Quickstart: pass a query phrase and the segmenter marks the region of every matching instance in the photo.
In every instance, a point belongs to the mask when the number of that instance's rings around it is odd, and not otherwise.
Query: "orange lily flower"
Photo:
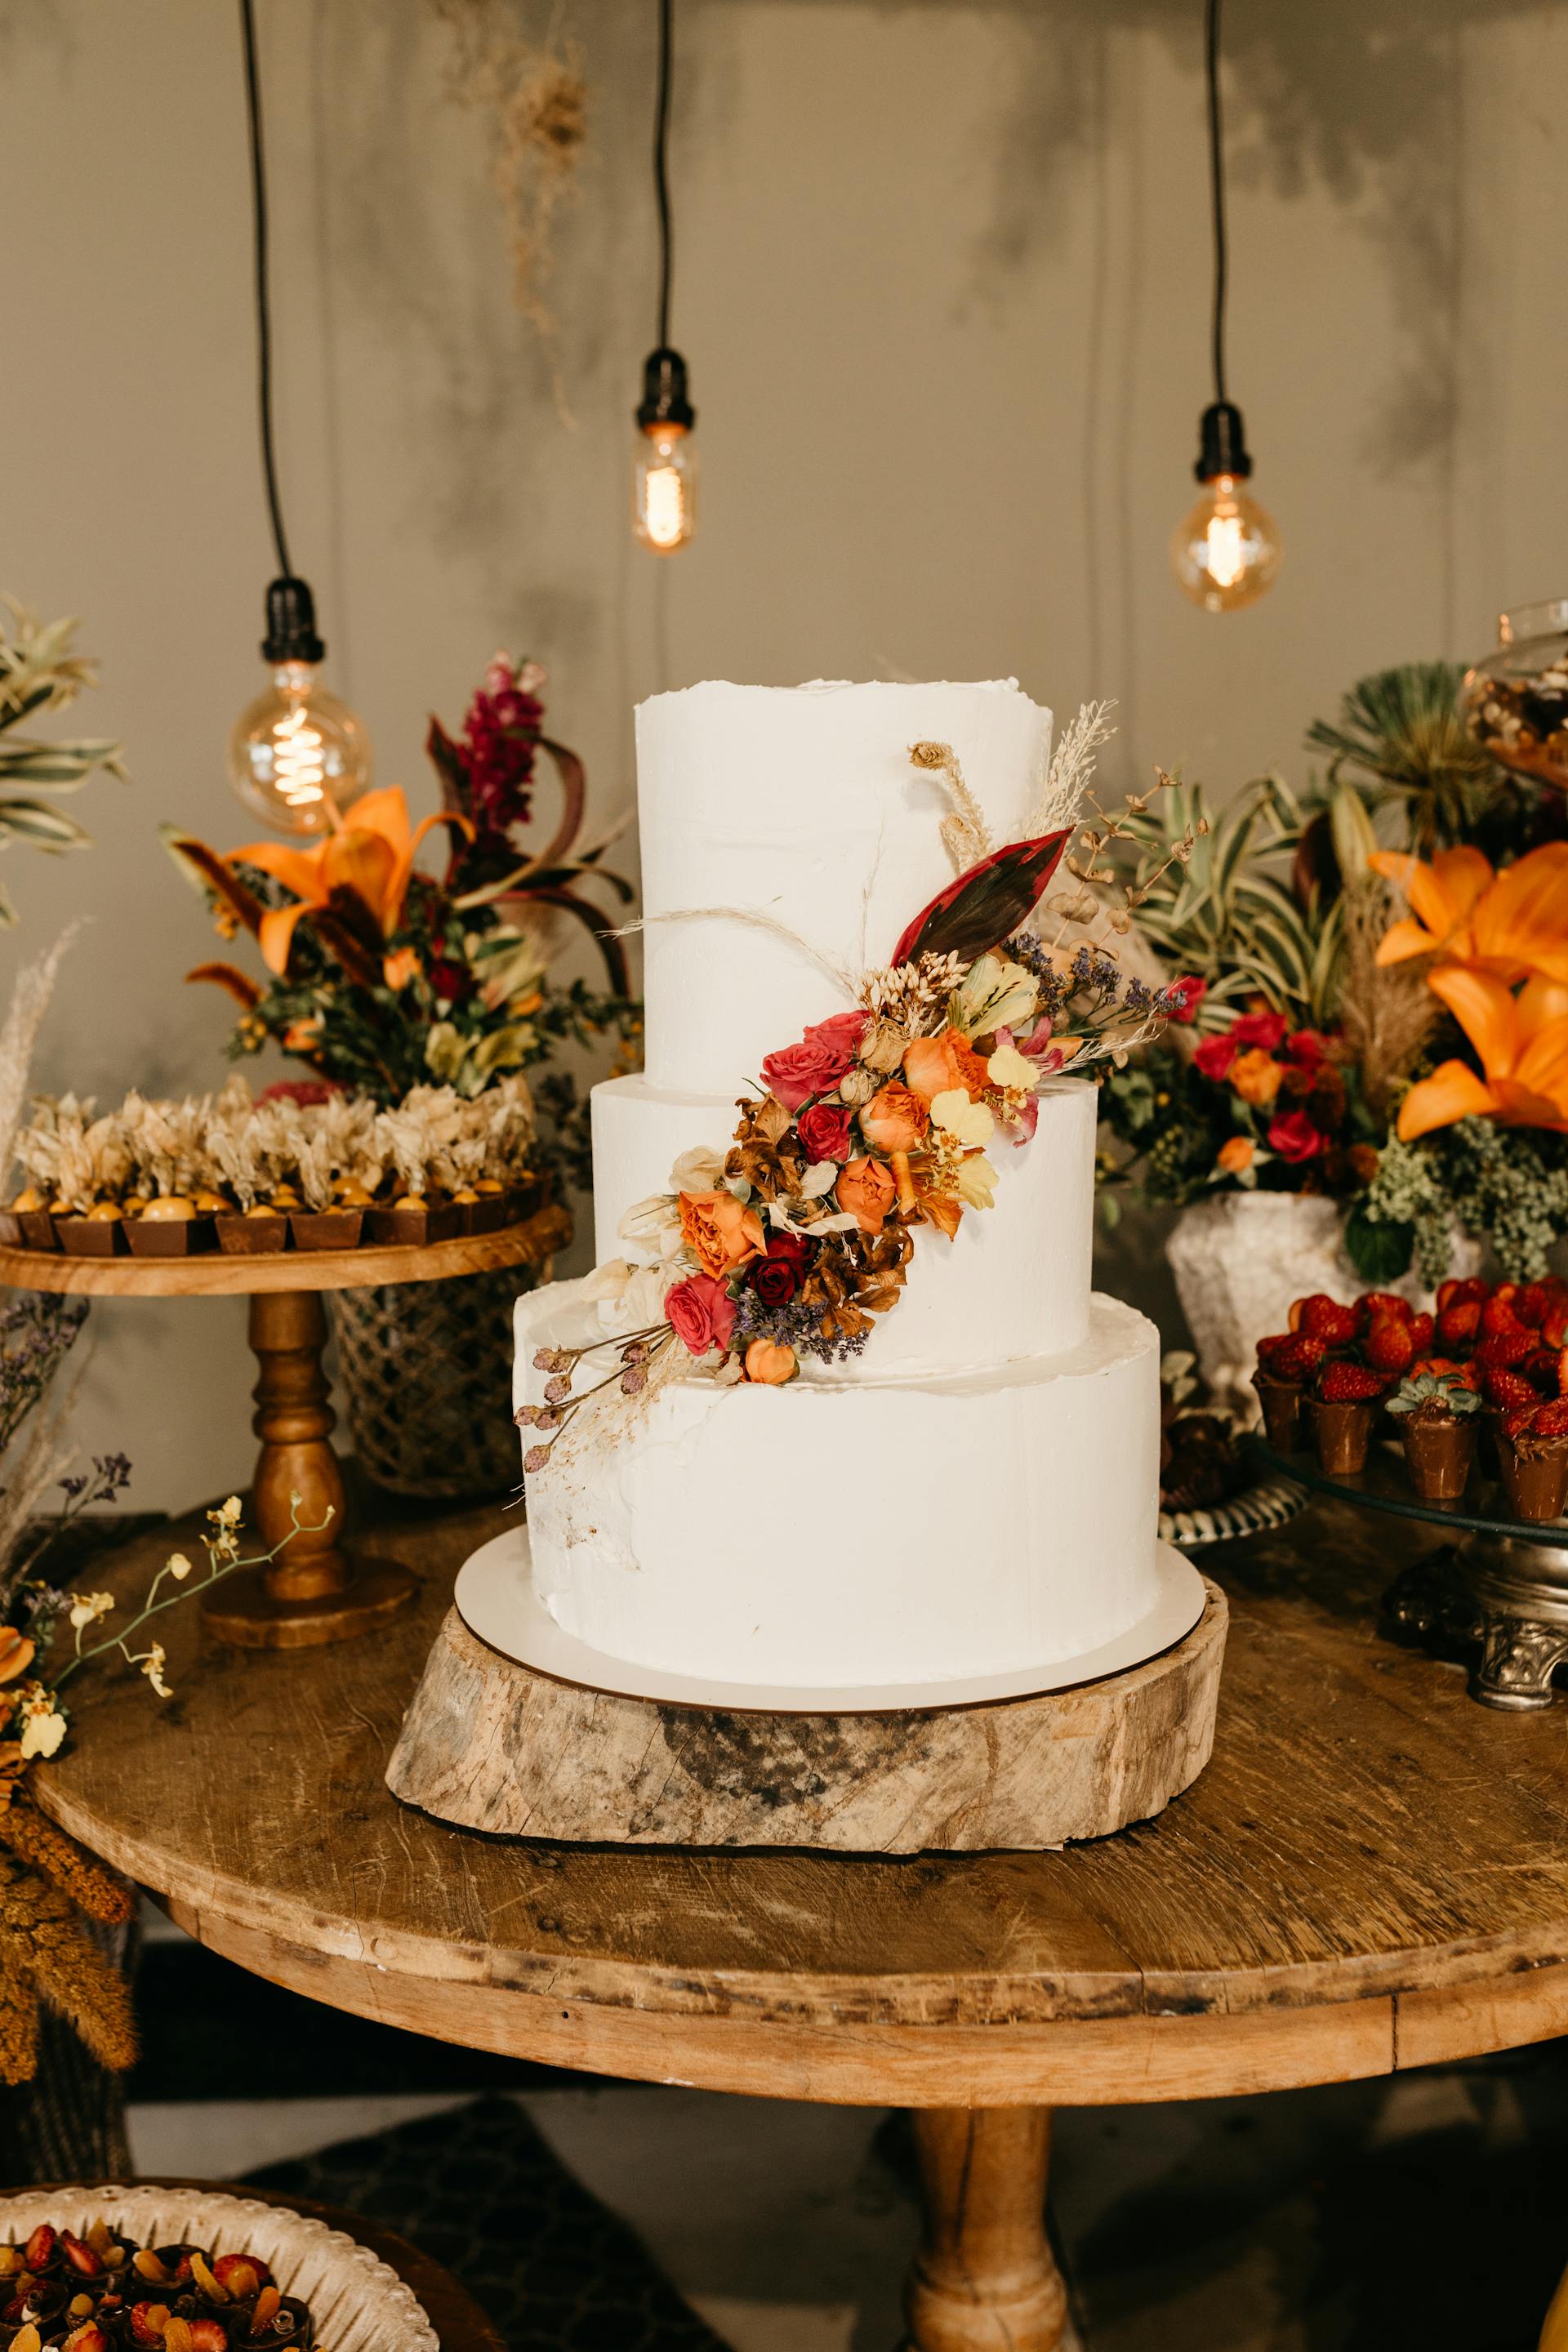
[[[1480,850],[1468,846],[1435,853],[1430,865],[1405,853],[1375,852],[1369,860],[1373,869],[1405,893],[1412,915],[1393,924],[1379,946],[1377,962],[1385,965],[1428,954],[1515,982],[1531,972],[1568,983],[1568,843],[1552,843],[1526,855],[1498,875]]]
[[[293,931],[302,916],[331,912],[335,893],[347,891],[363,903],[384,939],[398,929],[411,877],[415,855],[426,834],[439,824],[453,824],[472,835],[467,818],[448,810],[426,817],[411,829],[403,789],[393,785],[369,793],[353,804],[346,816],[334,814],[332,830],[312,849],[300,849],[270,842],[248,845],[227,854],[230,861],[247,863],[270,874],[295,895],[296,904],[263,912],[258,934],[264,962],[279,976],[286,971]]]
[[[1457,966],[1439,968],[1430,975],[1429,986],[1446,1003],[1479,1055],[1485,1076],[1456,1059],[1442,1064],[1430,1077],[1412,1087],[1400,1108],[1398,1135],[1407,1141],[1470,1116],[1485,1116],[1504,1123],[1568,1131],[1568,984],[1533,977],[1516,996],[1496,973]]]

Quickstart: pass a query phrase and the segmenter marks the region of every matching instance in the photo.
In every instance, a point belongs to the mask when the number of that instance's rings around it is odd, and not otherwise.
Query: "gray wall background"
[[[537,35],[557,12],[581,47],[593,100],[591,152],[555,240],[560,371],[574,423],[563,423],[537,336],[513,311],[485,120],[452,102],[447,32],[415,0],[260,0],[273,181],[280,435],[296,560],[318,588],[335,683],[370,723],[381,777],[427,793],[419,743],[430,708],[456,722],[479,667],[503,642],[550,665],[553,727],[584,752],[602,813],[632,795],[631,707],[642,695],[710,675],[784,684],[816,675],[1016,676],[1061,713],[1100,693],[1121,703],[1113,782],[1179,761],[1223,792],[1270,763],[1300,775],[1301,731],[1360,673],[1401,658],[1484,650],[1499,606],[1568,591],[1568,475],[1561,462],[1568,159],[1555,94],[1568,68],[1568,11],[1477,0],[1230,0],[1234,383],[1289,557],[1276,592],[1254,613],[1217,621],[1186,605],[1167,572],[1165,538],[1185,507],[1205,369],[1208,251],[1196,0],[682,0],[674,161],[679,238],[675,335],[692,361],[703,470],[701,536],[670,565],[635,550],[626,526],[629,410],[652,331],[651,0],[539,0],[515,16]],[[229,845],[251,832],[222,774],[226,728],[261,680],[255,649],[268,562],[256,454],[243,97],[236,10],[223,0],[0,0],[0,585],[47,613],[77,612],[105,674],[87,723],[126,739],[135,779],[79,801],[99,845],[72,861],[12,860],[25,929],[0,942],[0,983],[73,912],[94,919],[62,982],[38,1076],[103,1094],[218,1079],[225,1001],[180,983],[210,939],[154,838],[163,817]],[[251,1454],[240,1305],[106,1307],[78,1410],[82,1443],[132,1453],[139,1503],[176,1507],[243,1476]],[[1112,1270],[1124,1287],[1144,1280],[1136,1240]]]

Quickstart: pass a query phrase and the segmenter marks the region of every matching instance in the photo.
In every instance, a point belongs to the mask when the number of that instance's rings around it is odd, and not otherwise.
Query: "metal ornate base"
[[[1415,1643],[1468,1666],[1471,1696],[1488,1706],[1510,1712],[1539,1711],[1554,1704],[1553,1675],[1568,1659],[1568,1522],[1531,1527],[1454,1506],[1422,1505],[1411,1493],[1397,1458],[1385,1460],[1375,1451],[1364,1472],[1350,1475],[1328,1475],[1309,1456],[1278,1454],[1256,1439],[1254,1448],[1267,1463],[1320,1491],[1333,1493],[1369,1509],[1451,1528],[1460,1539],[1443,1545],[1403,1571],[1385,1593],[1382,1609],[1383,1629],[1394,1640]]]

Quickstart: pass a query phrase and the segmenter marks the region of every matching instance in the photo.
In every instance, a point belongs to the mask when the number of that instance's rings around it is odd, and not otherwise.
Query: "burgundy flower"
[[[713,1347],[727,1348],[733,1328],[736,1311],[726,1283],[713,1276],[696,1275],[672,1288],[665,1297],[665,1313],[679,1339],[694,1357],[702,1357]]]
[[[761,1074],[773,1093],[793,1113],[815,1097],[830,1091],[853,1066],[858,1043],[870,1016],[864,1010],[843,1012],[806,1029],[802,1042],[765,1057]]]
[[[1285,1160],[1299,1164],[1315,1157],[1323,1150],[1325,1139],[1302,1109],[1283,1112],[1273,1119],[1268,1130],[1268,1147]]]
[[[848,1108],[838,1103],[817,1102],[800,1113],[796,1126],[802,1145],[813,1163],[830,1160],[843,1165],[851,1156],[851,1121]]]
[[[1226,1081],[1240,1049],[1237,1035],[1237,1029],[1233,1027],[1230,1031],[1206,1038],[1196,1047],[1193,1059],[1195,1066],[1204,1076],[1216,1082]]]
[[[1243,1015],[1233,1024],[1227,1034],[1238,1049],[1258,1047],[1270,1054],[1274,1053],[1285,1036],[1288,1024],[1283,1014],[1264,1011]]]
[[[1301,1029],[1290,1034],[1285,1042],[1286,1054],[1292,1062],[1302,1067],[1314,1068],[1325,1059],[1329,1051],[1329,1041],[1320,1033],[1310,1029]]]
[[[792,1300],[800,1289],[809,1265],[816,1253],[815,1246],[805,1236],[781,1231],[771,1235],[766,1254],[752,1261],[747,1272],[747,1282],[765,1306],[781,1307]]]
[[[450,1004],[458,1003],[473,992],[474,983],[471,972],[467,965],[445,957],[440,957],[432,961],[428,969],[428,980],[436,996]]]

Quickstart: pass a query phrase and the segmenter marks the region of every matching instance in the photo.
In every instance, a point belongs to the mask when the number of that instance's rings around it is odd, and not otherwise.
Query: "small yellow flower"
[[[231,1495],[219,1508],[216,1516],[230,1528],[238,1527],[242,1517],[242,1505],[239,1496]]]
[[[938,1094],[930,1105],[931,1120],[947,1137],[966,1147],[982,1148],[990,1141],[994,1130],[994,1117],[986,1103],[973,1101],[964,1088],[952,1088]]]
[[[110,1612],[115,1605],[113,1594],[105,1592],[85,1594],[72,1593],[69,1622],[73,1630],[81,1631]]]
[[[957,1170],[954,1181],[957,1196],[970,1208],[985,1209],[993,1207],[996,1171],[984,1152],[977,1151],[965,1156]]]
[[[1011,1044],[997,1046],[987,1061],[987,1075],[994,1086],[1002,1091],[1017,1090],[1026,1093],[1033,1091],[1040,1074],[1037,1065],[1031,1062]]]
[[[192,1573],[192,1564],[188,1557],[179,1552],[172,1554],[166,1565],[167,1570],[177,1580],[182,1581]]]
[[[163,1645],[155,1643],[142,1663],[142,1670],[156,1694],[162,1698],[168,1698],[173,1694],[163,1678],[163,1668],[166,1663],[166,1654]]]
[[[35,1685],[33,1695],[24,1698],[20,1706],[22,1724],[20,1746],[22,1760],[26,1762],[37,1757],[48,1758],[57,1752],[64,1738],[67,1727],[65,1717],[55,1709],[51,1695],[40,1685]]]

